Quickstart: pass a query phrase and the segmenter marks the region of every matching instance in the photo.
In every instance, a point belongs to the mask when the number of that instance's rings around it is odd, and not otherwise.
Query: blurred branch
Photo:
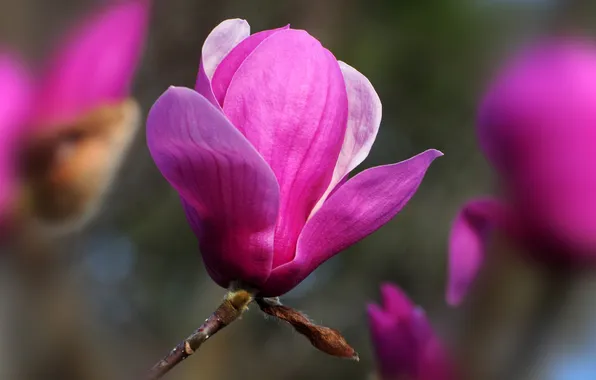
[[[540,279],[533,266],[529,266],[521,257],[524,253],[515,249],[502,239],[494,239],[483,270],[474,288],[465,311],[462,335],[459,340],[460,350],[460,363],[467,373],[466,379],[477,379],[488,380],[501,379],[500,375],[512,360],[516,352],[518,336],[524,332],[531,318],[535,301],[540,295]]]
[[[491,380],[496,379],[521,379],[528,374],[528,370],[536,363],[546,341],[545,337],[555,327],[568,300],[575,281],[565,267],[545,266],[528,258],[528,253],[518,250],[501,240],[497,240],[487,257],[488,261],[479,283],[474,292],[472,301],[468,310],[466,324],[461,341],[463,351],[460,356],[468,374],[467,379]]]
[[[244,290],[238,290],[229,292],[223,302],[211,316],[196,330],[191,335],[181,342],[173,349],[149,371],[148,380],[155,380],[161,378],[177,365],[190,356],[199,349],[202,344],[219,331],[240,317],[244,312],[253,299],[252,294]]]
[[[532,366],[539,358],[542,353],[542,349],[547,340],[547,336],[555,327],[558,322],[559,318],[567,305],[575,283],[572,273],[565,268],[550,266],[545,269],[540,297],[534,302],[534,307],[526,325],[523,335],[518,339],[517,345],[518,349],[511,364],[502,378],[513,379],[523,379]]]

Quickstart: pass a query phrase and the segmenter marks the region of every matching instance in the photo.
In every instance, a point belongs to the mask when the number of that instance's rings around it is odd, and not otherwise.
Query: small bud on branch
[[[359,361],[359,356],[338,331],[330,328],[314,324],[308,317],[296,310],[281,304],[277,298],[256,298],[257,303],[263,312],[284,321],[288,323],[299,333],[307,337],[313,346],[319,350],[333,356]]]

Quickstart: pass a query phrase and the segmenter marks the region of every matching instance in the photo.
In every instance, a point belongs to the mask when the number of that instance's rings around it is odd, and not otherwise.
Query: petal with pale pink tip
[[[294,260],[284,265],[275,268],[261,292],[267,296],[276,296],[286,293],[302,281],[317,267],[340,251],[359,241],[384,225],[400,211],[414,195],[423,179],[428,168],[434,159],[443,154],[436,150],[428,150],[405,161],[395,164],[376,167],[366,170],[352,178],[334,193],[308,221],[300,235]]]
[[[382,107],[380,99],[374,88],[368,79],[354,68],[343,62],[338,61],[346,84],[348,99],[348,120],[346,133],[340,154],[334,171],[332,180],[326,192],[321,198],[313,210],[313,214],[317,211],[338,183],[351,171],[359,165],[367,156],[376,138],[382,118]]]
[[[213,104],[220,108],[220,104],[216,100],[212,88],[211,82],[217,68],[227,55],[239,44],[245,39],[250,36],[250,27],[247,21],[240,19],[229,19],[222,22],[212,30],[205,41],[202,48],[201,59],[199,70],[195,86],[195,90],[204,96]]]
[[[221,62],[212,78],[212,87],[214,95],[219,104],[223,106],[223,101],[234,75],[240,66],[249,55],[266,39],[272,35],[282,30],[287,30],[289,25],[281,28],[259,32],[254,34],[240,42]]]
[[[147,140],[152,157],[163,175],[182,197],[188,219],[199,240],[202,256],[210,274],[219,285],[228,287],[231,281],[241,281],[256,288],[265,281],[270,274],[273,255],[273,235],[278,211],[279,189],[273,172],[242,134],[227,120],[223,114],[204,97],[191,89],[181,88],[170,88],[159,98],[150,111],[147,123]]]
[[[272,168],[280,185],[280,216],[276,229],[274,267],[290,261],[294,256],[297,238],[313,207],[328,187],[345,134],[347,119],[347,96],[343,77],[336,58],[314,38],[304,31],[288,29],[280,31],[265,39],[246,59],[236,72],[228,89],[223,108],[225,113],[236,127],[242,132]]]
[[[37,119],[38,123],[45,124],[56,122],[65,122],[103,103],[122,101],[129,93],[131,83],[143,49],[148,20],[149,6],[147,0],[130,0],[108,6],[103,10],[94,14],[69,34],[47,66],[48,70],[43,77],[39,93]]]

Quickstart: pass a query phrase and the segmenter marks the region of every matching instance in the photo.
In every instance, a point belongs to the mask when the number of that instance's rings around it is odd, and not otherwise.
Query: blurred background
[[[477,103],[491,73],[512,48],[536,35],[563,26],[596,30],[596,8],[592,1],[506,0],[430,0],[408,1],[351,0],[217,0],[156,0],[153,5],[148,42],[132,93],[141,104],[143,119],[152,103],[169,85],[194,86],[203,39],[221,20],[238,17],[248,20],[254,32],[286,25],[309,31],[337,56],[369,77],[383,101],[384,114],[379,136],[367,160],[357,169],[400,161],[431,147],[442,150],[446,156],[433,164],[417,194],[401,214],[377,232],[324,264],[295,290],[283,297],[285,303],[307,313],[314,321],[340,330],[360,354],[360,363],[334,359],[314,350],[302,336],[252,310],[209,342],[198,353],[171,372],[167,379],[367,379],[373,377],[375,364],[370,345],[365,304],[379,301],[378,284],[388,281],[398,284],[424,309],[455,358],[482,379],[596,380],[596,306],[596,276],[580,274],[557,292],[541,269],[517,258],[508,242],[497,237],[493,245],[495,263],[471,298],[458,310],[445,306],[446,244],[450,223],[459,206],[470,196],[494,193],[494,177],[477,146],[473,127]],[[28,241],[37,253],[24,266],[7,261],[0,271],[0,379],[13,380],[135,379],[193,330],[217,307],[224,293],[205,273],[194,235],[189,229],[177,195],[158,172],[147,150],[142,126],[97,217],[85,228],[51,243]],[[38,62],[52,49],[57,38],[78,19],[106,0],[0,0],[0,42],[14,47],[31,62]]]

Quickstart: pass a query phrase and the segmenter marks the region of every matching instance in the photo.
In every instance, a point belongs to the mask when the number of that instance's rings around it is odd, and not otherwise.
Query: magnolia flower
[[[148,18],[148,3],[144,0],[129,0],[122,2],[115,2],[94,13],[68,33],[43,68],[41,75],[37,78],[34,105],[30,119],[30,144],[26,169],[34,215],[42,221],[53,225],[82,220],[90,215],[111,182],[122,156],[129,144],[138,124],[139,112],[136,102],[130,98],[130,86],[143,48]]]
[[[225,20],[212,31],[205,42],[195,90],[171,86],[156,102],[150,111],[147,123],[148,146],[157,167],[179,194],[189,222],[198,239],[206,269],[215,282],[226,288],[237,283],[256,290],[261,297],[272,297],[286,293],[298,284],[324,261],[378,229],[399,212],[414,194],[431,162],[442,153],[429,150],[403,162],[369,169],[348,180],[348,175],[367,155],[377,134],[381,118],[381,103],[372,85],[362,74],[336,58],[307,32],[286,27],[250,34],[248,23],[242,19]]]
[[[593,262],[596,256],[596,46],[589,42],[578,40],[556,40],[544,42],[521,53],[502,72],[490,88],[480,108],[478,127],[480,146],[499,174],[504,192],[503,199],[487,197],[472,200],[463,206],[454,222],[450,239],[450,281],[447,299],[453,305],[461,301],[482,264],[488,231],[497,228],[526,248],[536,258],[558,264],[566,264]]]
[[[391,284],[383,284],[381,290],[383,304],[382,308],[372,303],[368,307],[368,314],[372,340],[377,359],[379,376],[384,380],[399,380],[403,379],[416,380],[454,380],[454,373],[447,356],[440,342],[433,332],[423,310],[415,306],[399,288]]]
[[[18,175],[18,149],[24,129],[24,123],[29,107],[31,91],[29,78],[20,61],[9,53],[0,53],[0,223],[4,224],[9,217],[13,210],[18,189],[19,180]]]

